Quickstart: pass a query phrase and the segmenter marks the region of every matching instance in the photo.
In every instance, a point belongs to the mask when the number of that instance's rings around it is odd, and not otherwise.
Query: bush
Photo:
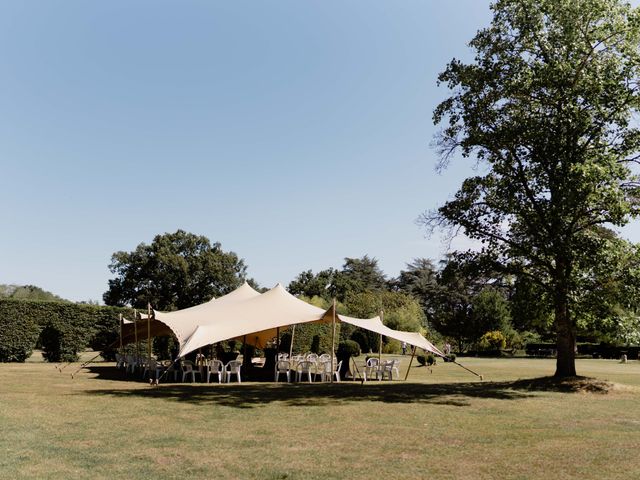
[[[425,355],[417,355],[416,358],[418,362],[421,366],[425,366],[427,361]]]
[[[310,351],[313,353],[319,354],[320,352],[320,339],[319,335],[314,335],[311,342]]]
[[[454,354],[450,354],[446,356],[445,355],[444,360],[446,362],[455,362],[456,358],[456,355]]]
[[[340,359],[351,357],[356,357],[361,354],[360,345],[356,342],[352,340],[347,340],[342,342],[338,345],[337,352],[337,357]]]
[[[498,351],[506,347],[506,341],[505,337],[503,333],[499,331],[491,331],[485,333],[481,338],[479,342],[479,348],[484,351]]]
[[[27,317],[15,316],[14,315],[8,316],[0,315],[0,362],[24,362],[32,353],[37,340],[40,334],[41,329],[38,324]]]
[[[95,350],[104,349],[118,340],[118,317],[120,312],[128,313],[127,309],[57,302],[3,299],[0,302],[0,361],[24,361],[32,352],[37,343],[44,349],[43,355],[46,360],[54,362],[75,360],[79,352],[90,346]],[[110,355],[105,352],[105,359]]]
[[[340,373],[341,378],[346,378],[347,374],[350,370],[350,363],[349,361],[351,357],[359,356],[361,354],[360,345],[356,342],[352,340],[346,340],[339,343],[336,354],[338,361],[342,361]]]
[[[368,336],[360,329],[356,329],[351,335],[351,340],[352,340],[358,343],[362,352],[370,352],[371,350]]]

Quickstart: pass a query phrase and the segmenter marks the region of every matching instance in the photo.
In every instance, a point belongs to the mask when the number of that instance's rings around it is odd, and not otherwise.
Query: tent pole
[[[404,380],[406,381],[409,375],[410,368],[411,368],[414,357],[415,356],[416,348],[415,346],[412,346],[412,354],[408,368]]]
[[[280,329],[278,326],[276,329],[276,343],[277,353],[281,352],[280,351]]]
[[[139,350],[138,337],[137,332],[138,334],[137,319],[137,314],[138,316],[137,310],[138,309],[134,310],[134,329],[135,341],[136,349],[135,347],[136,355],[136,363],[139,356]]]
[[[123,326],[123,316],[121,312],[119,315],[119,348],[120,346],[119,352],[121,356],[123,352],[123,330],[122,332]]]
[[[292,356],[293,344],[295,333],[296,325],[294,323],[291,336],[290,345],[289,360]]]
[[[378,357],[379,363],[381,362],[382,344],[382,334],[380,334],[379,337],[379,353]],[[381,321],[384,325],[384,311],[382,310],[381,309],[380,314]]]
[[[151,360],[151,334],[150,336],[151,331],[150,326],[151,312],[151,308],[150,303],[148,303],[147,320],[147,341],[148,359],[147,368],[151,367],[150,366]],[[149,375],[151,376],[151,372]]]
[[[331,377],[330,382],[333,383],[334,373],[334,366],[335,344],[335,337],[336,315],[336,300],[334,297],[333,301],[332,330],[332,343],[331,366]]]

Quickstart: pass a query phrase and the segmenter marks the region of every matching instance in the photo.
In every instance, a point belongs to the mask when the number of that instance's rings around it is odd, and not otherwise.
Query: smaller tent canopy
[[[380,334],[423,349],[445,358],[445,354],[436,347],[418,332],[410,332],[394,330],[384,325],[379,317],[368,319],[360,319],[339,315],[341,321],[361,328],[375,332]]]

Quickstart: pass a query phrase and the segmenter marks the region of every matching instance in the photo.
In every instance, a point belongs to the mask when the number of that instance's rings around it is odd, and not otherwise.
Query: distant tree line
[[[338,312],[363,319],[382,314],[385,325],[395,329],[421,332],[437,345],[452,344],[456,352],[514,350],[524,348],[526,344],[552,340],[553,336],[553,304],[547,293],[527,276],[505,273],[467,254],[453,254],[438,263],[426,258],[413,259],[396,277],[388,278],[381,270],[376,259],[366,255],[360,258],[345,258],[341,268],[328,268],[315,273],[310,270],[302,271],[287,287],[291,293],[321,308],[328,308],[336,299]],[[43,348],[47,359],[52,361],[73,360],[87,346],[101,351],[118,339],[118,314],[133,318],[133,308],[145,309],[148,302],[156,309],[168,311],[192,306],[232,291],[247,279],[245,262],[233,252],[224,252],[219,244],[212,244],[207,238],[179,230],[175,233],[156,236],[151,245],[140,244],[134,252],[115,252],[110,268],[115,275],[104,295],[105,306],[74,304],[49,293],[42,301],[43,291],[36,287],[1,287],[0,302],[0,361],[24,361],[35,347]],[[584,288],[574,300],[574,311],[578,318],[579,341],[624,345],[640,343],[637,295],[640,284],[640,252],[637,246],[617,239],[608,263],[593,267],[589,276],[583,277]],[[379,335],[348,325],[340,325],[339,341],[356,340],[363,352],[400,352],[399,342],[384,337],[381,346]],[[293,339],[295,350],[329,350],[327,326],[300,325]],[[167,340],[157,339],[154,344],[155,352],[168,351]],[[282,329],[282,343],[291,342],[291,330]],[[261,288],[250,278],[254,288]],[[36,299],[30,298],[27,292],[32,292]],[[24,293],[16,298],[15,291]]]

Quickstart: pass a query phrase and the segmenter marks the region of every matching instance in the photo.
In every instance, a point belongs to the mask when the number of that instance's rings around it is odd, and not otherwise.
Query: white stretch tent
[[[279,284],[261,295],[246,283],[229,294],[197,306],[174,312],[154,312],[155,320],[167,326],[176,336],[180,344],[180,352],[177,356],[182,357],[204,346],[230,339],[245,338],[247,343],[263,347],[266,340],[275,337],[278,328],[299,324],[318,322],[331,323],[334,314],[333,307],[327,310],[311,305],[290,294]],[[379,317],[368,319],[357,319],[335,313],[336,321],[347,323],[390,337],[441,356],[445,355],[419,333],[393,330],[385,326]]]

